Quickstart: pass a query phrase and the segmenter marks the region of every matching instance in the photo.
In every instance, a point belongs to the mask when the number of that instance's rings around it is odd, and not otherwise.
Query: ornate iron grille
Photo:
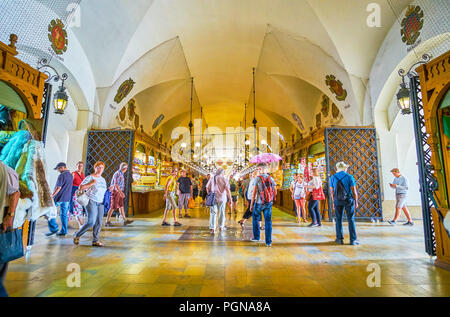
[[[433,193],[437,188],[438,184],[436,179],[433,176],[433,167],[431,164],[432,151],[427,141],[429,137],[426,128],[421,88],[418,75],[410,78],[410,96],[412,103],[412,107],[416,140],[416,145],[418,161],[421,198],[426,252],[430,255],[436,255],[436,244],[434,226],[431,211],[431,207],[437,208],[437,204],[435,203]]]
[[[325,142],[327,173],[327,183],[329,184],[330,179],[336,163],[343,161],[350,165],[348,172],[354,176],[357,186],[359,197],[359,207],[356,211],[355,219],[360,220],[382,220],[382,208],[380,183],[376,131],[374,128],[325,128]],[[333,209],[330,203],[329,208],[329,218],[332,219],[335,217]],[[328,201],[331,201],[331,192],[328,191]]]
[[[87,176],[92,173],[94,165],[97,161],[103,161],[106,166],[103,176],[109,185],[113,175],[119,168],[120,162],[128,162],[129,168],[125,176],[125,185],[124,192],[126,196],[124,201],[126,214],[128,214],[128,207],[130,187],[132,182],[131,172],[133,152],[134,135],[134,131],[130,130],[119,130],[115,131],[111,130],[94,130],[88,132],[87,149],[85,171]]]

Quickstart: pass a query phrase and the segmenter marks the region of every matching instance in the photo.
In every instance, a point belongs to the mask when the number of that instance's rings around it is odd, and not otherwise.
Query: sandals
[[[163,222],[162,225],[163,226],[169,226],[171,225],[167,222]]]
[[[75,236],[73,240],[73,242],[75,245],[79,245],[79,240],[80,238],[76,236]]]
[[[92,245],[92,246],[99,247],[103,247],[104,245],[104,244],[98,241],[97,242],[93,242]]]
[[[174,222],[173,226],[182,226],[182,224],[178,222]]]

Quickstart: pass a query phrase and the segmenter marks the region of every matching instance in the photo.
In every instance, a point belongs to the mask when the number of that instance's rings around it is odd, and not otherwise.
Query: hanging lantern
[[[54,112],[61,115],[64,114],[64,111],[67,105],[68,99],[68,97],[65,91],[65,88],[62,84],[59,88],[59,89],[54,95],[54,106],[55,110]]]
[[[411,114],[411,110],[410,93],[409,89],[407,88],[405,83],[403,83],[399,86],[401,87],[398,92],[397,95],[397,103],[403,115],[407,114]]]

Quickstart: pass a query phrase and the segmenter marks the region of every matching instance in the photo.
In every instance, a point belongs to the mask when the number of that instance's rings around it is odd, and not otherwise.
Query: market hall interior
[[[446,0],[384,0],[380,1],[320,0],[213,0],[3,0],[0,5],[0,159],[19,173],[21,195],[13,227],[22,231],[25,256],[10,263],[4,284],[11,296],[450,296],[450,215],[449,211],[450,161],[449,83],[450,5]],[[99,235],[104,248],[92,248],[90,231],[74,246],[74,236],[86,215],[69,214],[67,235],[45,237],[48,230],[46,215],[62,211],[50,199],[60,174],[53,168],[63,161],[72,172],[81,160],[86,176],[94,172],[95,162],[104,162],[107,187],[123,161],[130,167],[124,174],[125,214],[133,223],[124,226],[117,212],[113,214],[112,225],[103,226]],[[245,199],[239,194],[236,212],[226,213],[226,231],[209,232],[210,212],[202,200],[202,179],[220,169],[239,184],[257,168],[253,162],[264,153],[278,154],[281,160],[270,164],[270,172],[277,185],[277,197],[273,204],[272,248],[262,243],[266,235],[263,228],[260,243],[254,243],[251,217],[242,227],[238,222],[246,211]],[[344,221],[345,245],[335,244],[336,213],[331,203],[330,180],[341,160],[347,164],[359,191],[359,207],[355,209],[359,246],[348,245],[348,222]],[[189,202],[189,217],[178,217],[181,226],[161,226],[166,201],[165,187],[173,169],[184,169],[198,184],[198,198]],[[294,173],[302,173],[308,181],[315,169],[324,185],[325,199],[318,204],[323,226],[310,228],[297,217],[291,190]],[[386,222],[394,218],[398,198],[392,186],[394,167],[408,180],[407,203],[414,225],[405,227],[403,211],[396,226]],[[81,271],[81,287],[67,287],[68,267],[77,264]],[[381,287],[372,286],[367,276],[380,269]],[[171,212],[167,221],[173,225]]]

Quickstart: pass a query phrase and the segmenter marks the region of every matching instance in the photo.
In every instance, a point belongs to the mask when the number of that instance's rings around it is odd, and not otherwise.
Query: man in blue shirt
[[[336,166],[337,173],[330,178],[330,187],[332,204],[335,208],[336,218],[336,243],[342,244],[344,243],[343,228],[343,213],[345,208],[347,217],[350,237],[350,245],[358,245],[360,244],[357,238],[355,220],[355,211],[358,207],[358,195],[355,181],[352,175],[347,173],[348,165],[343,162],[338,162]]]
[[[406,177],[401,174],[399,168],[392,168],[391,173],[395,176],[393,183],[389,184],[391,188],[395,189],[396,201],[396,210],[394,218],[392,221],[387,222],[392,225],[396,225],[396,222],[399,217],[400,213],[400,209],[404,211],[407,221],[404,225],[409,226],[413,226],[414,224],[412,220],[411,215],[407,208],[406,202],[408,187],[408,181]]]
[[[54,192],[52,196],[54,200],[56,207],[60,206],[61,229],[57,234],[58,228],[55,218],[50,219],[48,224],[49,226],[50,232],[45,235],[50,236],[56,233],[58,236],[64,236],[67,234],[68,216],[68,212],[70,201],[72,198],[72,191],[73,177],[71,173],[67,168],[65,163],[62,162],[57,164],[56,168],[54,169],[61,173],[58,177]]]
[[[277,191],[276,190],[276,184],[272,177],[269,174],[269,169],[267,164],[261,163],[257,166],[260,171],[260,176],[256,178],[255,187],[250,204],[250,211],[252,211],[253,217],[253,231],[254,237],[251,241],[258,242],[260,238],[260,228],[259,223],[261,220],[261,213],[264,213],[265,227],[265,241],[267,246],[271,248],[272,240],[272,220],[271,222],[273,200],[275,200]],[[271,193],[272,195],[271,199],[267,197],[267,193]],[[270,188],[266,188],[266,181],[267,179]]]

